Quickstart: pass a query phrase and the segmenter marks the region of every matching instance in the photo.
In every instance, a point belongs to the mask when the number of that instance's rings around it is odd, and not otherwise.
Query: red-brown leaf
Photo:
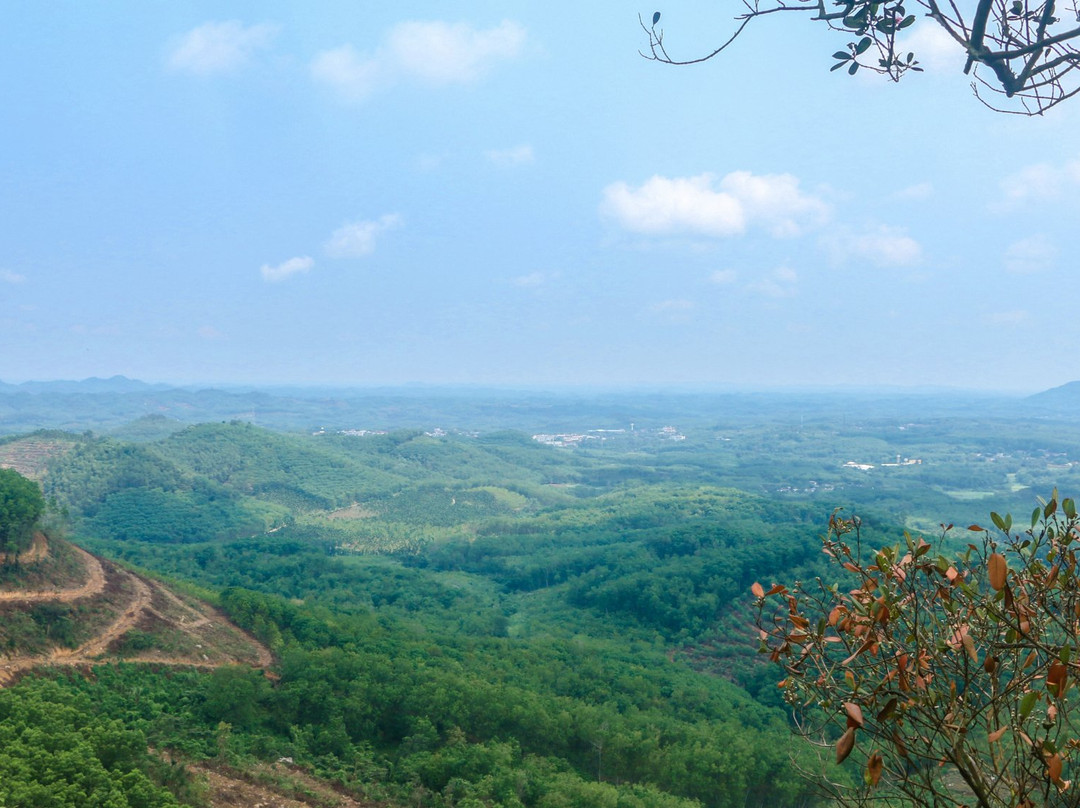
[[[1060,754],[1055,753],[1047,759],[1048,775],[1050,780],[1059,786],[1061,785],[1062,761]]]
[[[763,598],[765,594],[764,590],[761,584],[757,582],[754,582],[751,587],[751,590],[755,597],[759,598]]]
[[[869,785],[876,786],[880,780],[883,768],[883,759],[881,755],[875,752],[870,757],[867,766],[866,777]]]
[[[848,721],[848,726],[862,728],[864,725],[864,720],[861,708],[856,704],[851,702],[847,702],[843,705]]]
[[[988,572],[990,584],[994,590],[999,591],[1005,587],[1008,566],[1005,557],[999,553],[992,553],[988,560]]]
[[[1055,663],[1050,665],[1046,680],[1047,687],[1059,700],[1063,697],[1066,689],[1067,671],[1067,666],[1060,663]]]
[[[964,633],[962,637],[962,643],[967,654],[974,662],[978,662],[978,656],[974,641],[970,634]]]
[[[836,746],[836,762],[840,765],[848,756],[854,747],[855,735],[855,728],[849,727],[841,737]]]

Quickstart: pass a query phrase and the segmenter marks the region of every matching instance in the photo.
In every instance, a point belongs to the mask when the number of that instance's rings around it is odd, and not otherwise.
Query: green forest
[[[772,670],[759,656],[750,618],[751,584],[827,575],[819,541],[834,507],[859,513],[867,541],[897,541],[905,528],[963,519],[984,520],[990,508],[1029,503],[1055,473],[1067,485],[1080,436],[1038,425],[1020,440],[1008,425],[981,431],[946,421],[907,431],[885,424],[767,423],[697,427],[675,442],[664,432],[623,433],[579,447],[551,447],[517,431],[367,434],[273,432],[234,420],[157,432],[133,427],[126,436],[43,432],[5,438],[0,452],[55,442],[37,468],[51,530],[64,531],[83,546],[206,597],[274,651],[271,674],[236,665],[210,671],[119,663],[83,671],[40,669],[0,692],[0,805],[208,806],[206,790],[187,767],[203,761],[237,772],[282,758],[358,797],[391,806],[641,806],[808,806],[821,798],[801,772],[817,765],[813,750],[793,737]],[[845,467],[850,460],[874,462],[873,470]],[[898,454],[920,462],[882,466]]]

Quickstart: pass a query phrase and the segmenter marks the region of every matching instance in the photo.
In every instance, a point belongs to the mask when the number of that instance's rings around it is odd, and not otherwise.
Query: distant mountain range
[[[1029,396],[1025,401],[1037,407],[1059,411],[1080,412],[1080,381],[1072,381],[1060,386]]]
[[[59,380],[55,381],[29,381],[18,384],[11,384],[0,381],[0,393],[96,393],[125,393],[159,391],[173,389],[169,384],[150,384],[119,375],[106,379],[93,377],[78,381]]]
[[[850,389],[758,392],[723,390],[706,391],[645,389],[617,391],[570,389],[558,391],[415,385],[392,388],[269,387],[261,389],[249,386],[209,387],[152,384],[118,375],[77,381],[32,381],[15,384],[0,382],[0,435],[20,434],[41,429],[108,432],[123,428],[127,439],[168,433],[172,425],[239,420],[283,431],[433,428],[492,431],[502,428],[543,433],[593,429],[657,428],[668,425],[714,428],[720,420],[787,421],[816,418],[895,419],[902,422],[930,418],[1011,418],[1080,416],[1080,382],[1074,382],[1027,397],[954,390]]]

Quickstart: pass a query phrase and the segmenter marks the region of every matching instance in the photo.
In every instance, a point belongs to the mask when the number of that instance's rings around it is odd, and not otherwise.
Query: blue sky
[[[911,29],[926,72],[896,83],[828,71],[845,40],[801,19],[763,20],[721,58],[697,67],[670,68],[639,57],[646,44],[632,3],[594,2],[581,9],[511,1],[451,3],[27,3],[6,8],[0,32],[0,345],[0,380],[126,375],[151,381],[375,385],[417,382],[530,385],[926,385],[1033,391],[1078,378],[1073,253],[1080,210],[1080,100],[1036,120],[990,113],[973,98],[959,60],[922,21]],[[673,2],[658,6],[671,50],[695,56],[730,29],[729,15],[712,2]]]

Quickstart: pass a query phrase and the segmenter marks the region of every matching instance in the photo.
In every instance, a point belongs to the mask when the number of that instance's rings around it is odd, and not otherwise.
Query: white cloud
[[[695,308],[695,304],[691,301],[683,299],[670,299],[655,303],[650,307],[652,311],[659,312],[683,312],[691,310]]]
[[[313,78],[330,86],[346,100],[355,102],[365,100],[377,87],[380,65],[376,60],[360,56],[350,44],[335,49],[319,53],[312,62],[310,69]]]
[[[384,232],[401,226],[402,220],[398,214],[387,214],[376,220],[364,220],[348,223],[335,230],[324,246],[326,254],[334,258],[356,258],[371,254],[375,250],[377,236]]]
[[[441,167],[444,162],[447,158],[446,154],[423,153],[417,156],[413,161],[414,168],[418,171],[424,172],[428,172],[436,170]]]
[[[748,285],[747,290],[755,293],[774,298],[787,298],[794,297],[797,293],[798,276],[796,272],[786,267],[781,267],[773,271],[769,277]]]
[[[617,182],[605,187],[601,212],[615,219],[624,229],[649,235],[693,234],[715,237],[741,235],[750,225],[759,225],[778,237],[793,236],[828,219],[829,209],[823,201],[799,191],[797,178],[791,175],[754,175],[744,170],[727,174],[718,184],[714,175],[708,173],[686,178],[653,177],[637,188],[631,188],[626,182]]]
[[[787,237],[798,235],[805,229],[822,223],[828,218],[829,208],[822,200],[802,193],[799,189],[799,179],[789,174],[756,176],[747,171],[738,171],[726,175],[720,183],[721,191],[730,194],[740,201],[750,221],[763,224],[774,236]]]
[[[248,63],[255,52],[269,46],[279,30],[278,26],[264,23],[246,27],[237,20],[221,22],[208,22],[184,34],[170,50],[167,59],[168,66],[174,70],[202,75],[224,72],[239,68]]]
[[[713,271],[709,278],[712,283],[719,285],[729,285],[735,283],[737,279],[737,271],[730,269]]]
[[[23,275],[7,269],[0,269],[0,281],[10,284],[20,284],[26,282],[26,277]]]
[[[365,100],[377,87],[394,85],[398,80],[411,79],[434,85],[472,82],[482,77],[499,61],[516,57],[520,53],[526,37],[525,28],[508,20],[492,28],[478,29],[463,23],[452,24],[440,21],[409,21],[395,25],[372,55],[362,55],[349,44],[317,54],[310,65],[312,78],[335,89],[344,99],[355,102]]]
[[[1011,244],[1006,250],[1004,256],[1004,264],[1007,271],[1018,274],[1031,274],[1052,268],[1056,261],[1058,254],[1058,250],[1046,236],[1041,234],[1022,239]]]
[[[558,273],[544,273],[539,271],[515,277],[511,281],[512,284],[521,288],[536,288],[545,285],[558,277]]]
[[[525,39],[525,31],[519,24],[504,20],[499,26],[484,30],[478,30],[464,23],[451,24],[439,21],[412,21],[398,24],[390,33],[387,40],[388,58],[402,71],[415,77],[437,84],[473,81],[481,76],[497,61],[518,56]]]
[[[1021,325],[1029,319],[1029,311],[1020,309],[1009,311],[993,313],[989,315],[989,322],[996,325],[1013,326]]]
[[[672,325],[682,325],[692,321],[694,312],[697,306],[693,301],[682,299],[667,299],[650,304],[648,312],[659,321]]]
[[[500,150],[490,150],[486,152],[486,156],[493,164],[503,167],[510,167],[523,164],[532,163],[534,160],[534,153],[531,145],[523,144],[518,146]]]
[[[276,266],[265,264],[260,269],[263,279],[268,282],[280,282],[296,274],[309,272],[314,266],[314,261],[310,256],[292,258]]]
[[[849,261],[867,261],[878,266],[905,266],[915,264],[922,259],[922,249],[920,244],[906,233],[906,229],[890,226],[880,225],[857,231],[846,229],[833,232],[822,238],[822,244],[830,251],[834,260],[841,263]]]
[[[913,52],[919,67],[929,72],[962,72],[967,58],[964,49],[939,25],[929,19],[921,18],[918,23],[911,29],[911,33],[897,43],[896,50],[905,60],[907,52]]]
[[[892,195],[894,199],[909,201],[918,201],[928,199],[933,195],[934,189],[932,183],[928,182],[922,182],[902,189],[896,192]]]
[[[1030,200],[1051,200],[1061,197],[1073,186],[1080,183],[1080,159],[1060,166],[1043,163],[1029,165],[1002,180],[1001,185],[1003,199],[1001,207],[1009,207]]]
[[[120,328],[112,324],[95,324],[91,325],[83,323],[77,323],[69,326],[69,331],[74,334],[81,336],[95,336],[118,337],[124,335]]]

